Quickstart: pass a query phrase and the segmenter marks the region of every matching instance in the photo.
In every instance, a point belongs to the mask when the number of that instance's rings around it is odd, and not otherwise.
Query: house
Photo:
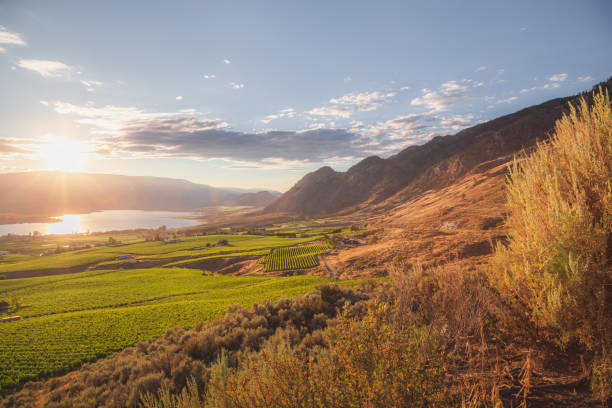
[[[4,312],[8,312],[9,308],[9,303],[3,300],[1,301],[0,302],[0,313]]]

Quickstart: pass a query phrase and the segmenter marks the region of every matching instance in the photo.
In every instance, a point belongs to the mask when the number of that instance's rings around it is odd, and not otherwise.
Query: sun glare
[[[85,146],[81,143],[72,141],[62,138],[52,138],[41,152],[43,157],[46,161],[48,167],[52,170],[65,171],[70,172],[80,170],[81,167],[84,161]]]

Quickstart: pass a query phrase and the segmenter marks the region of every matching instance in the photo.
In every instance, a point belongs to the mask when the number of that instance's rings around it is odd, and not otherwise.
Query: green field
[[[269,255],[261,259],[259,262],[265,265],[265,271],[267,272],[289,270],[304,269],[314,267],[318,265],[316,255],[324,252],[331,248],[327,245],[306,245],[308,246],[303,246],[284,248],[277,248]]]
[[[200,258],[215,255],[239,253],[301,244],[322,238],[321,234],[298,238],[290,238],[274,236],[248,235],[226,235],[211,235],[192,237],[182,237],[175,243],[166,243],[159,241],[147,241],[143,239],[137,240],[131,236],[127,242],[120,238],[121,244],[88,248],[44,256],[31,255],[32,248],[51,244],[41,244],[29,242],[25,242],[18,244],[4,244],[5,249],[14,252],[0,258],[0,275],[8,278],[19,277],[21,272],[34,271],[42,272],[50,270],[54,271],[71,268],[79,268],[83,271],[86,267],[98,264],[105,265],[121,264],[119,257],[127,255],[144,260],[166,260],[170,263],[188,258]],[[216,246],[222,240],[228,241],[228,245]],[[105,242],[108,238],[99,242]]]
[[[249,306],[256,302],[271,301],[304,293],[327,281],[323,278],[308,276],[279,277],[233,276],[212,275],[197,269],[188,269],[190,264],[221,257],[261,256],[264,272],[306,268],[318,265],[316,255],[327,250],[330,246],[320,244],[330,231],[327,227],[300,230],[297,238],[267,235],[227,234],[192,236],[182,236],[165,241],[153,241],[134,235],[114,235],[115,242],[109,242],[109,235],[89,235],[29,237],[7,237],[0,239],[0,251],[11,252],[0,257],[0,300],[7,300],[11,305],[10,312],[0,316],[19,315],[23,320],[0,324],[0,391],[33,379],[60,374],[93,360],[133,345],[140,341],[162,335],[167,329],[178,326],[188,328],[200,321],[208,321],[221,314],[232,304]],[[120,269],[135,266],[139,261],[162,266],[143,269]],[[58,249],[66,252],[55,253]]]
[[[238,304],[248,306],[255,302],[278,299],[283,296],[294,296],[308,291],[327,280],[321,278],[306,276],[289,277],[205,276],[200,270],[183,269],[151,268],[153,269],[104,271],[2,281],[0,298],[18,296],[23,299],[23,308],[17,313],[27,317],[23,321],[0,324],[0,390],[28,380],[64,372],[81,364],[132,345],[142,340],[160,335],[169,328],[177,326],[187,328],[199,321],[206,321],[222,314],[229,305]]]

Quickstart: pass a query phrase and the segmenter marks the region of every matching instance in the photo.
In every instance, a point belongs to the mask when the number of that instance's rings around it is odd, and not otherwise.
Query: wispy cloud
[[[179,96],[181,95],[177,96],[174,98],[178,101],[182,100],[183,98],[183,96]]]
[[[224,59],[223,61],[224,63],[229,65],[230,63],[231,65],[231,61],[228,59]]]
[[[9,32],[4,26],[0,26],[0,44],[5,44],[25,46],[26,43],[21,36],[17,33]]]
[[[588,75],[584,76],[577,77],[580,82],[584,82],[593,81],[594,79],[592,76]]]
[[[569,75],[565,73],[558,73],[560,74],[555,74],[546,79],[549,81],[543,85],[539,86],[535,86],[528,88],[521,89],[519,93],[526,93],[539,90],[548,90],[555,89],[560,87],[562,82],[566,81]]]
[[[92,92],[96,90],[96,87],[100,87],[104,85],[101,81],[89,80],[79,80],[80,83],[85,86],[88,92]]]
[[[476,72],[480,72],[485,70],[488,68],[485,66],[480,66],[474,71]]]
[[[333,98],[328,101],[332,105],[321,107],[317,107],[310,110],[306,113],[313,115],[320,116],[332,116],[344,118],[348,118],[355,112],[371,111],[375,110],[380,106],[388,102],[392,97],[396,95],[395,92],[364,92],[357,94],[350,93],[339,98]]]
[[[57,61],[46,60],[28,59],[22,59],[16,64],[21,68],[33,71],[38,73],[44,77],[50,78],[57,77],[61,77],[65,76],[70,73],[71,67],[61,62]]]
[[[204,74],[203,77],[205,79],[212,79],[216,78],[216,75],[214,74]]]
[[[91,104],[85,105],[77,105],[65,102],[54,102],[54,110],[60,114],[74,116],[77,123],[94,127],[93,134],[99,134],[120,135],[123,129],[130,126],[135,123],[153,122],[158,123],[164,120],[174,120],[178,118],[191,118],[191,123],[195,126],[216,127],[227,127],[228,124],[217,119],[203,119],[204,115],[192,109],[181,110],[177,112],[173,112],[151,113],[135,107],[122,107],[109,105],[102,107],[97,107]],[[185,126],[189,121],[183,121],[181,126]],[[165,125],[170,128],[172,122],[169,122]]]
[[[230,82],[229,84],[232,89],[240,89],[244,88],[245,85],[240,83]]]
[[[561,73],[559,74],[555,74],[548,78],[549,81],[556,82],[562,82],[567,80],[568,76],[569,75],[565,73]]]
[[[296,113],[294,109],[292,108],[287,108],[280,111],[276,114],[267,115],[264,119],[261,120],[262,123],[266,124],[274,120],[281,118],[291,118],[295,117]]]
[[[448,110],[452,105],[460,101],[468,99],[466,92],[469,88],[479,87],[484,84],[481,82],[467,79],[460,81],[449,81],[442,84],[437,92],[429,89],[423,89],[421,97],[414,98],[411,102],[412,105],[422,105],[427,107],[432,112],[440,112]]]
[[[470,114],[465,115],[453,115],[448,117],[444,117],[440,118],[439,127],[446,129],[450,129],[456,131],[461,130],[472,125],[474,119],[474,115]]]
[[[0,53],[5,53],[6,51],[7,50],[3,47],[0,47]]]

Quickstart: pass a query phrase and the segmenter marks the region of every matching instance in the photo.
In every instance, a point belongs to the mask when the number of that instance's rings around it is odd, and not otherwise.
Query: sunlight
[[[49,169],[53,170],[70,172],[79,170],[84,162],[84,154],[86,151],[86,146],[82,143],[77,142],[61,138],[54,137],[49,140],[49,143],[45,146],[41,152],[42,156],[46,161]]]

